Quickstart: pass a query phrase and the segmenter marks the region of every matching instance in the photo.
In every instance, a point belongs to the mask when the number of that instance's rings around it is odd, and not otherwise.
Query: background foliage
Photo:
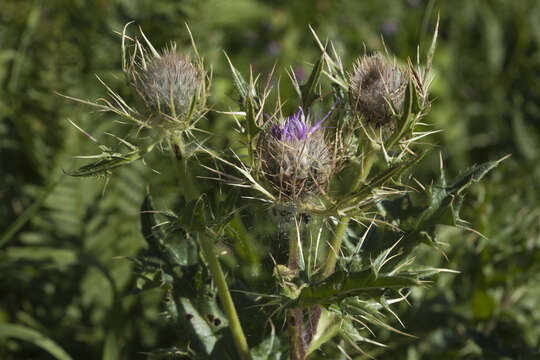
[[[540,352],[540,278],[540,171],[538,150],[540,143],[540,3],[534,0],[374,1],[262,1],[250,0],[162,1],[4,0],[0,6],[0,220],[0,357],[4,359],[35,359],[66,358],[66,353],[77,359],[143,359],[145,351],[170,345],[175,335],[161,317],[163,295],[158,288],[135,295],[136,283],[131,262],[124,258],[139,253],[145,244],[140,233],[139,210],[151,177],[158,208],[171,208],[177,202],[174,178],[167,170],[168,162],[156,153],[151,164],[161,175],[141,163],[120,170],[108,181],[65,177],[62,171],[82,165],[72,155],[96,153],[96,147],[68,123],[70,118],[106,145],[115,142],[104,133],[124,129],[107,115],[90,111],[87,107],[61,99],[55,92],[92,100],[104,95],[95,73],[126,98],[132,98],[121,75],[119,36],[115,35],[127,21],[135,20],[159,47],[174,39],[182,50],[190,46],[184,22],[189,23],[205,61],[215,67],[211,101],[225,111],[236,108],[230,75],[222,50],[226,50],[235,66],[246,74],[251,63],[256,72],[269,73],[275,62],[280,67],[291,65],[300,78],[320,54],[308,29],[310,23],[322,38],[331,38],[349,63],[362,52],[381,48],[379,34],[383,34],[389,50],[402,60],[415,56],[418,42],[425,48],[438,10],[441,15],[440,37],[434,64],[433,109],[426,120],[444,131],[429,139],[438,144],[450,177],[471,164],[494,160],[510,152],[512,156],[487,179],[473,187],[463,209],[463,218],[484,235],[447,228],[437,230],[449,245],[445,252],[449,260],[432,252],[418,253],[424,263],[462,271],[457,275],[441,275],[433,287],[412,294],[411,305],[400,308],[400,316],[416,339],[380,332],[377,339],[390,345],[388,349],[365,349],[380,358],[419,359],[534,359]],[[234,146],[233,120],[211,112],[203,127],[216,133],[212,147]],[[435,151],[423,161],[421,178],[425,180],[437,177],[439,153]],[[279,85],[284,99],[295,90],[285,80]],[[247,229],[255,236],[265,229]]]

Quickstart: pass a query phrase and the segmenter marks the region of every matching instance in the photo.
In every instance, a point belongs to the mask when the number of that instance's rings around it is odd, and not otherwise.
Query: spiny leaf
[[[207,355],[211,354],[218,340],[218,337],[208,323],[201,315],[193,303],[193,301],[185,297],[178,297],[175,299],[171,299],[167,304],[167,310],[172,317],[185,329],[189,332],[190,337],[194,343],[194,346],[204,351]]]
[[[226,57],[230,67],[233,77],[233,81],[236,88],[241,98],[243,105],[250,92],[249,91],[249,86],[248,84],[240,72],[235,68],[230,59],[226,53],[224,53],[225,57]]]
[[[107,152],[102,154],[103,158],[93,163],[84,166],[76,170],[64,172],[69,176],[78,177],[104,176],[109,174],[111,170],[131,163],[142,158],[147,153],[153,149],[153,144],[147,148],[135,150],[126,154]]]
[[[377,275],[370,269],[364,271],[347,273],[343,271],[338,271],[326,279],[319,283],[304,287],[294,305],[296,306],[303,307],[319,304],[330,304],[346,297],[367,295],[371,296],[375,293],[381,293],[388,289],[399,289],[418,285],[422,284],[417,280],[415,275],[400,275],[379,274]]]
[[[252,138],[262,130],[257,126],[256,119],[256,111],[253,98],[250,94],[246,99],[245,103],[246,119],[246,128],[248,136]]]
[[[155,216],[155,212],[152,198],[149,193],[144,199],[143,203],[141,206],[140,217],[142,234],[145,239],[151,248],[152,249],[156,250],[161,247],[163,238],[165,235],[160,227],[157,226],[158,222]]]
[[[428,199],[428,206],[417,218],[415,229],[421,229],[427,222],[432,223],[438,222],[434,217],[443,206],[452,206],[454,196],[461,197],[463,192],[472,184],[481,180],[486,174],[497,166],[502,161],[507,157],[505,157],[499,160],[488,162],[474,166],[470,168],[460,176],[451,184],[445,187],[446,181],[443,170],[441,168],[441,178],[438,183],[428,188],[428,194],[430,195]],[[453,217],[452,222],[457,223],[459,219],[455,216],[459,215],[452,208],[452,213]]]
[[[413,111],[413,104],[418,99],[416,88],[411,79],[409,79],[405,92],[404,98],[403,111],[401,115],[397,119],[397,125],[391,136],[390,136],[385,145],[385,149],[389,149],[395,145],[407,132],[413,130],[411,129],[414,117]]]
[[[317,92],[317,86],[318,86],[324,65],[324,51],[323,53],[317,62],[314,66],[308,80],[305,84],[300,86],[302,100],[302,104],[304,109],[308,109],[315,100],[319,95]]]
[[[185,229],[188,232],[201,232],[207,229],[207,222],[205,212],[206,207],[204,195],[199,198],[195,200],[191,201],[184,207],[178,220],[181,227]]]
[[[426,152],[421,154],[410,160],[406,161],[393,165],[384,171],[369,180],[369,182],[351,195],[349,195],[345,202],[353,201],[360,201],[371,193],[371,191],[385,184],[392,179],[400,175],[408,169],[416,164],[425,156]]]

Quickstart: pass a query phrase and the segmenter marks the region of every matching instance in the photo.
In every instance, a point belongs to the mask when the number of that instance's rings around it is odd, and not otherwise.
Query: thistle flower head
[[[280,198],[289,201],[299,200],[322,189],[328,182],[334,167],[332,154],[325,140],[321,125],[329,114],[321,119],[313,119],[310,113],[306,113],[300,108],[295,114],[275,122],[260,135],[257,150],[257,155],[261,165],[261,169],[264,175],[274,186],[279,192]]]
[[[202,85],[202,76],[198,70],[187,57],[182,57],[177,54],[174,45],[164,51],[159,56],[155,56],[149,59],[140,70],[138,74],[135,78],[134,84],[137,90],[141,95],[146,104],[154,110],[162,112],[172,116],[179,117],[186,114],[194,97]]]
[[[392,121],[393,112],[390,103],[398,114],[402,111],[407,80],[407,74],[381,54],[379,53],[369,56],[364,56],[358,59],[350,76],[349,95],[351,106],[358,111],[364,118],[367,124],[377,128],[387,125],[392,128]]]
[[[123,70],[131,86],[135,89],[151,112],[159,116],[155,117],[160,120],[159,125],[166,129],[175,131],[187,129],[192,117],[200,114],[204,106],[206,94],[206,73],[199,58],[195,64],[188,56],[181,56],[177,54],[174,42],[168,47],[159,52],[154,47],[142,31],[140,30],[142,41],[137,38],[130,38],[125,33],[129,23],[124,28],[122,43]],[[128,54],[126,43],[134,45],[132,53]],[[193,42],[194,50],[198,57],[198,53]]]

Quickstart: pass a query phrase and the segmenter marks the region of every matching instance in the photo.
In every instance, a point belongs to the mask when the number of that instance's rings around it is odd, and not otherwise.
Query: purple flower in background
[[[385,19],[382,25],[382,31],[383,35],[387,36],[391,36],[395,34],[397,30],[397,24],[395,20],[391,18],[387,18],[389,19]]]
[[[298,81],[298,82],[302,83],[304,81],[305,77],[305,71],[303,67],[301,66],[296,66],[298,67],[294,68],[294,73]]]
[[[273,56],[276,56],[280,54],[282,49],[281,44],[277,41],[273,41],[268,44],[267,49],[268,53]]]

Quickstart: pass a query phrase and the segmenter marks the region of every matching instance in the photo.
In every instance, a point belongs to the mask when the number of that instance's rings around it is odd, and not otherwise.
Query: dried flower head
[[[261,169],[264,175],[275,187],[279,192],[280,198],[289,201],[295,201],[320,190],[327,184],[334,169],[332,154],[326,143],[321,126],[322,122],[327,118],[329,114],[317,121],[312,122],[310,113],[305,114],[303,109],[299,108],[296,114],[281,120],[266,129],[260,136],[257,148],[257,155],[261,165]]]
[[[407,74],[396,64],[391,62],[380,53],[369,56],[364,56],[357,60],[350,78],[349,94],[351,106],[362,114],[368,124],[376,128],[387,125],[392,126],[392,118],[393,112],[390,105],[391,103],[398,114],[402,111],[407,80]]]

